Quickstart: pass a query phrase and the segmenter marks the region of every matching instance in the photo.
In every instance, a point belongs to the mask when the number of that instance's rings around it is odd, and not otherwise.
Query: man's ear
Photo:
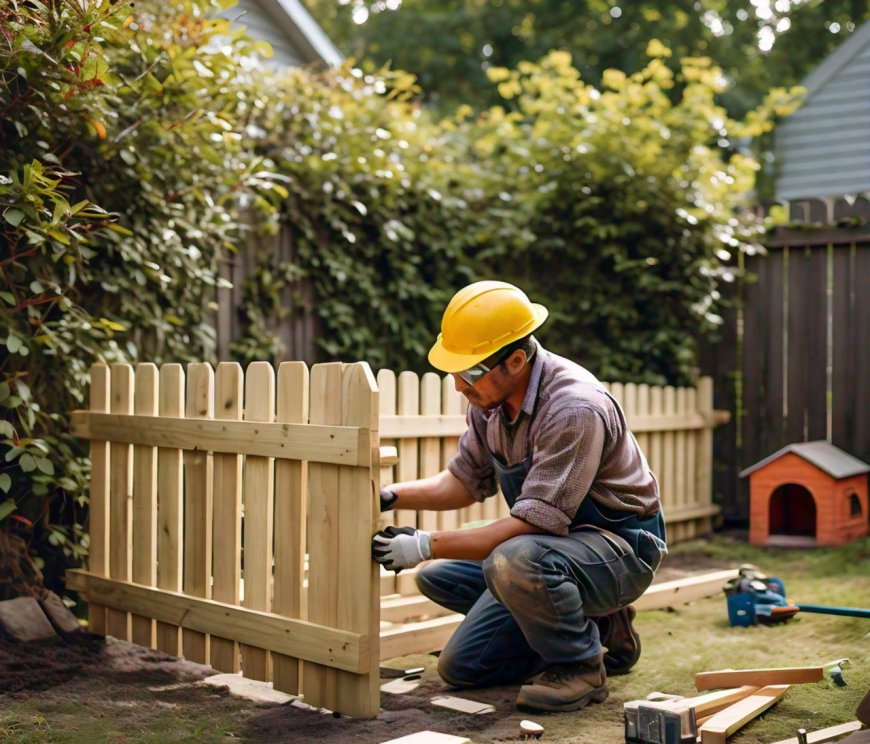
[[[527,360],[527,356],[525,350],[519,349],[507,359],[509,373],[512,375],[516,375],[522,370],[525,365]]]

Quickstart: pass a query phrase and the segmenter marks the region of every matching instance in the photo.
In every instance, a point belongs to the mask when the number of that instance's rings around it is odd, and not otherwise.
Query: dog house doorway
[[[771,495],[769,506],[769,544],[811,544],[815,542],[817,529],[817,510],[815,500],[807,488],[799,484],[789,483],[778,487]]]

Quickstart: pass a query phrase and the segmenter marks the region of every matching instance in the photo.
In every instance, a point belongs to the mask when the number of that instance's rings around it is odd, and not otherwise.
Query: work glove
[[[401,527],[389,526],[372,536],[372,555],[373,559],[390,570],[398,572],[403,569],[411,568],[422,562],[432,558],[432,550],[430,534],[410,527]]]
[[[397,494],[388,488],[384,487],[380,487],[380,509],[381,513],[391,510],[394,506],[397,499]]]

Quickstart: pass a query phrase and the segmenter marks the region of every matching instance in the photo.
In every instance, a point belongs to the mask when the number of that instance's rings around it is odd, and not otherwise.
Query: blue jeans
[[[417,582],[420,592],[442,606],[466,616],[440,654],[437,671],[448,684],[459,687],[503,685],[521,683],[553,664],[571,664],[595,657],[602,652],[597,625],[589,616],[609,614],[634,601],[647,589],[666,550],[665,543],[650,533],[642,532],[637,556],[622,538],[590,528],[581,528],[564,537],[549,535],[528,535],[515,537],[497,546],[485,561],[435,560],[418,569]]]

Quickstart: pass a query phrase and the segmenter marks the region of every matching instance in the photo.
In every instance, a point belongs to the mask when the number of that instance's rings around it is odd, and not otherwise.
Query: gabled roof
[[[309,58],[319,60],[329,66],[337,66],[343,62],[343,57],[333,43],[299,0],[276,0],[290,22],[283,25],[286,33],[301,47],[309,51]]]
[[[870,465],[856,458],[824,440],[810,442],[790,444],[741,472],[738,477],[744,477],[787,454],[792,452],[834,478],[839,479],[870,472]]]
[[[870,46],[870,21],[866,21],[861,27],[856,30],[803,80],[801,84],[807,91],[806,99],[808,100],[846,65]]]

